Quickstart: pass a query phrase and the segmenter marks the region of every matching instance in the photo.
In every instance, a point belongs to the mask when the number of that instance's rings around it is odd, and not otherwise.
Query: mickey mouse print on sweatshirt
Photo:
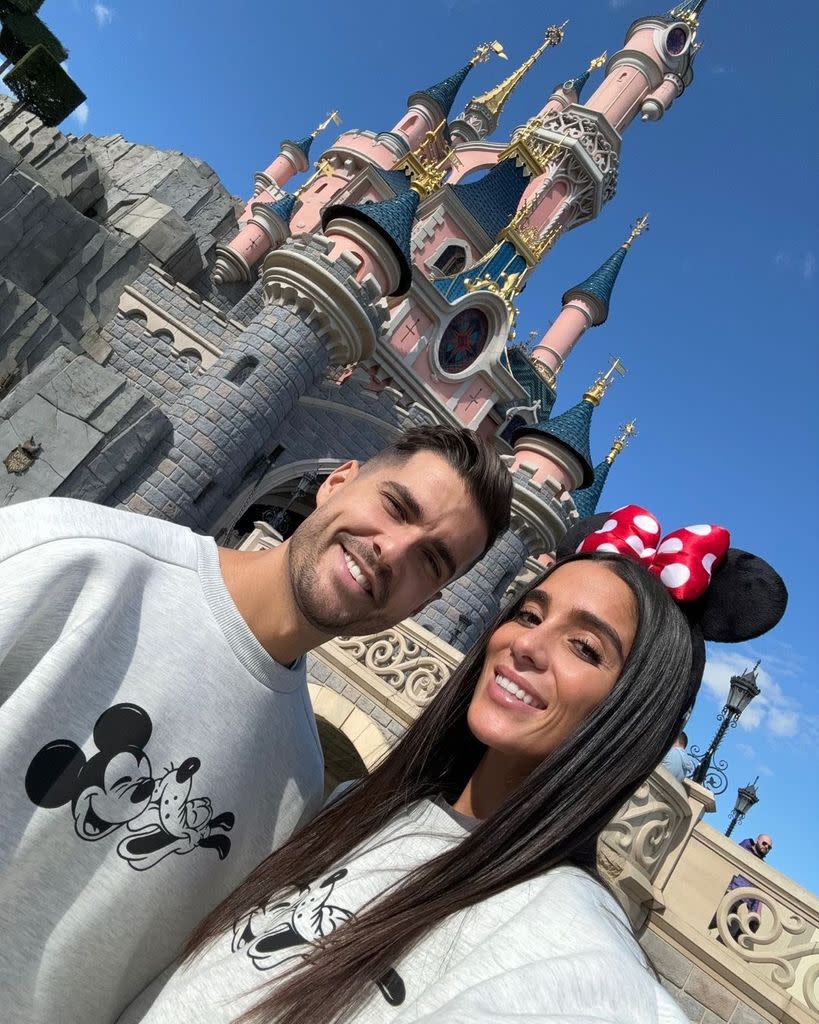
[[[231,841],[225,833],[234,828],[234,814],[226,811],[214,817],[209,797],[191,797],[193,778],[202,764],[193,756],[154,775],[145,747],[154,728],[146,711],[134,704],[121,703],[107,709],[96,721],[92,736],[99,752],[87,759],[76,743],[62,738],[48,743],[33,757],[25,776],[25,789],[30,800],[39,807],[56,809],[70,803],[76,836],[85,841],[99,841],[125,826],[129,835],[119,841],[116,852],[136,870],[147,870],[172,853],[185,854],[198,847],[214,849],[221,861],[230,853]]]

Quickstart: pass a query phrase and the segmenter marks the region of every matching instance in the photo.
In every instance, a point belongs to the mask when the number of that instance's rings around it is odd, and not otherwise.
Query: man
[[[67,499],[45,499],[0,510],[0,932],[0,990],[16,1024],[112,1022],[138,991],[167,965],[197,922],[320,805],[323,762],[306,686],[304,653],[336,635],[373,633],[407,618],[483,555],[509,521],[511,477],[496,455],[470,431],[437,427],[413,429],[368,464],[346,463],[327,476],[317,495],[317,509],[280,548],[259,552],[219,551],[212,539],[165,522]]]
[[[763,860],[772,849],[772,838],[766,834],[760,834],[755,840],[749,837],[740,843],[740,847],[748,851],[758,858]],[[737,901],[730,909],[734,914],[740,905],[744,903],[751,914],[758,914],[760,910],[760,901],[751,897]],[[726,893],[738,888],[752,887],[754,883],[742,875],[734,875],[728,885]],[[729,924],[729,932],[736,941],[741,933],[741,928],[738,922],[732,920]],[[749,931],[756,932],[759,927],[759,919],[753,919],[748,922]],[[716,914],[712,919],[710,927],[716,927]]]
[[[661,766],[681,782],[694,771],[695,764],[693,758],[685,752],[688,742],[686,733],[682,731],[661,762]]]

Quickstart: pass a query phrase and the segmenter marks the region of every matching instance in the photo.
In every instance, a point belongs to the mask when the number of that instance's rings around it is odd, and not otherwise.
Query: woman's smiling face
[[[572,734],[597,705],[611,692],[629,655],[637,627],[636,603],[631,590],[604,562],[572,561],[554,570],[543,583],[525,597],[512,619],[499,627],[489,641],[485,661],[467,716],[472,734],[491,749],[507,756],[519,771],[528,773]]]

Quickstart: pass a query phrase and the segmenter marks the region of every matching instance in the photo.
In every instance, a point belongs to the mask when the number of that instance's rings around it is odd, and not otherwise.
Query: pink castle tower
[[[561,312],[544,336],[531,351],[531,358],[541,364],[547,372],[556,375],[562,368],[567,357],[588,327],[601,325],[606,321],[613,289],[626,256],[636,238],[648,227],[648,215],[638,219],[625,242],[595,271],[581,283],[567,290],[563,295]]]

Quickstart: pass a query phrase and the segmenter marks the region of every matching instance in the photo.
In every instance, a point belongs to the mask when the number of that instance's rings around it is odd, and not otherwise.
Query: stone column
[[[355,363],[372,353],[385,314],[382,307],[375,307],[381,292],[372,276],[360,284],[353,275],[360,261],[344,253],[327,256],[332,245],[322,235],[292,240],[267,258],[263,275],[266,303],[239,337],[205,374],[201,375],[169,412],[175,432],[170,448],[153,456],[114,496],[114,503],[141,513],[157,516],[205,530],[216,520],[247,473],[271,452],[279,429],[298,401],[321,377],[328,365]]]
[[[518,469],[514,473],[514,489],[511,525],[481,560],[468,572],[445,588],[440,598],[429,605],[415,617],[415,621],[461,652],[469,650],[500,612],[507,589],[524,568],[528,558],[553,550],[572,522],[573,505],[560,497],[558,490],[547,483],[543,486],[533,483],[531,471]]]

